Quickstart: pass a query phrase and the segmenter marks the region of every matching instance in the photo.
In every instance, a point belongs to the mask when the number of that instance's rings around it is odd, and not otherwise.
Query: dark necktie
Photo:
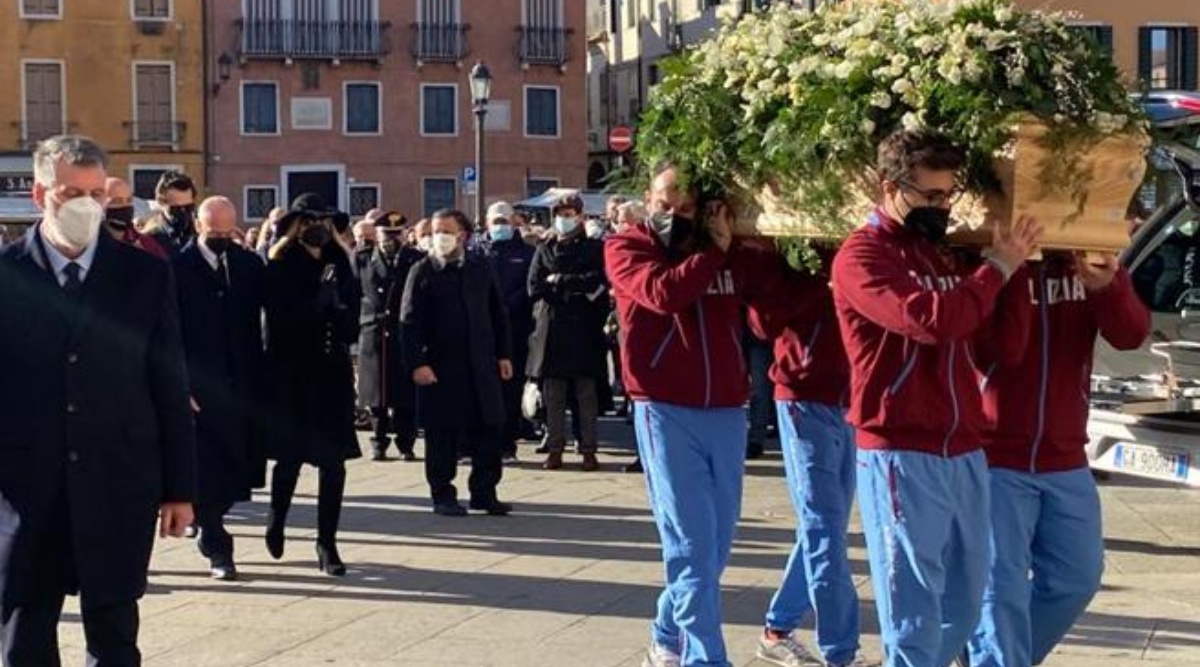
[[[216,273],[219,281],[224,288],[228,289],[230,284],[228,269],[226,262],[225,254],[223,253],[218,256]]]
[[[65,279],[62,288],[66,294],[73,296],[78,294],[82,287],[81,273],[82,267],[76,262],[71,261],[63,269]]]

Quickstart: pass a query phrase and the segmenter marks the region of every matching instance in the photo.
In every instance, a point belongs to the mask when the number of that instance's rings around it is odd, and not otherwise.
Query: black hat
[[[276,222],[276,238],[286,235],[294,222],[299,219],[318,220],[327,218],[332,219],[333,225],[338,233],[343,233],[350,225],[350,219],[348,214],[326,206],[325,202],[319,194],[310,192],[299,195],[293,200],[289,211]]]

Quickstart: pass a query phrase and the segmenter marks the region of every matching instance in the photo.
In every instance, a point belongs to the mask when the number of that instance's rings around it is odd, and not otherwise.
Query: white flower
[[[870,19],[865,19],[855,24],[853,28],[853,33],[858,36],[865,37],[872,35],[875,31],[877,27],[875,23]]]
[[[876,124],[870,119],[865,119],[861,124],[861,128],[864,134],[871,135],[875,132],[876,128]]]
[[[832,39],[831,35],[824,33],[819,33],[812,38],[812,42],[814,46],[821,47],[827,46],[831,43]]]
[[[928,54],[937,51],[940,45],[937,39],[930,35],[924,35],[914,40],[913,45],[923,53]]]
[[[852,61],[844,61],[835,66],[834,75],[840,79],[848,79],[856,68],[856,63]]]
[[[902,117],[901,122],[904,129],[910,131],[915,131],[923,128],[924,124],[920,117],[915,112],[908,112]]]
[[[891,95],[884,91],[878,91],[873,94],[870,102],[872,106],[883,109],[887,109],[891,107],[893,103]]]
[[[1005,5],[1001,5],[995,10],[994,15],[995,20],[1000,23],[1006,23],[1013,19],[1013,11],[1011,6]]]
[[[907,54],[899,53],[892,56],[891,61],[892,66],[902,68],[907,67],[911,61]]]
[[[896,94],[903,95],[913,90],[914,86],[912,82],[906,78],[902,78],[896,80],[891,87],[891,91]]]

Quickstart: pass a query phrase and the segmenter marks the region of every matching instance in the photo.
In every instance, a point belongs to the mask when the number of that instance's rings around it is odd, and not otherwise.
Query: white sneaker
[[[681,658],[676,652],[655,643],[651,643],[641,667],[681,667]]]
[[[790,635],[780,640],[769,640],[764,636],[760,636],[758,648],[756,654],[759,659],[783,667],[825,667],[825,662],[812,654]]]

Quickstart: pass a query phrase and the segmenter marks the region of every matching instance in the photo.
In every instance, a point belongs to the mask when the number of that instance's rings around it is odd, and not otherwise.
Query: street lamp
[[[474,112],[476,119],[476,147],[475,172],[476,184],[475,200],[476,226],[482,228],[484,212],[483,206],[484,198],[484,125],[491,88],[492,78],[487,66],[480,60],[473,66],[469,76]]]
[[[231,79],[231,70],[233,63],[233,58],[226,52],[222,52],[217,60],[217,67],[218,81],[214,82],[212,86],[212,93],[214,96],[218,94],[221,87]]]

